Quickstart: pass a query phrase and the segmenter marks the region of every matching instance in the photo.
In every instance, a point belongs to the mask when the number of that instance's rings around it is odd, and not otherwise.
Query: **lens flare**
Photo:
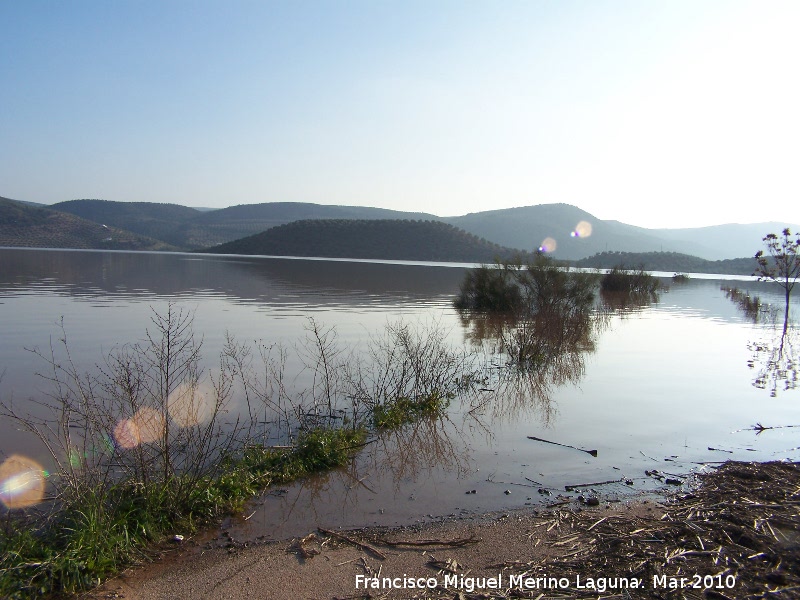
[[[172,420],[181,427],[190,427],[206,423],[212,416],[214,408],[213,391],[202,384],[194,386],[181,386],[172,393],[168,400],[168,411]]]
[[[131,419],[135,425],[139,438],[139,444],[153,442],[163,437],[166,425],[165,417],[163,413],[152,408],[146,407],[139,410]]]
[[[166,423],[165,417],[161,412],[149,407],[144,407],[138,411],[130,418],[124,419],[118,422],[114,429],[113,436],[117,444],[124,449],[131,449],[141,444],[153,442],[161,438],[164,434]]]
[[[128,450],[136,447],[139,443],[139,432],[136,423],[131,419],[124,419],[119,421],[114,428],[113,435],[116,444],[122,448]]]
[[[571,237],[576,237],[583,238],[591,236],[592,232],[592,225],[588,222],[582,221],[577,224],[575,229],[571,233]]]
[[[547,237],[543,241],[539,248],[539,252],[545,253],[549,253],[555,251],[557,246],[556,242],[553,238]]]
[[[32,506],[42,501],[45,490],[45,481],[46,473],[41,465],[31,459],[18,455],[11,455],[0,466],[0,501],[9,509],[22,508]]]

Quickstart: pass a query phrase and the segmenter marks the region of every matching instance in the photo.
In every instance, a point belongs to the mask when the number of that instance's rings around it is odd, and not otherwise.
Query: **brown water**
[[[520,388],[492,386],[483,403],[454,401],[447,420],[420,422],[378,437],[349,467],[270,492],[251,508],[252,517],[237,530],[237,536],[279,538],[306,532],[312,528],[404,523],[444,516],[517,507],[537,501],[552,501],[567,485],[625,479],[633,481],[595,487],[607,497],[651,490],[662,484],[644,473],[653,469],[681,476],[707,461],[798,459],[800,428],[772,429],[757,435],[752,426],[800,425],[799,392],[784,387],[796,375],[798,339],[794,325],[783,336],[782,319],[753,319],[720,289],[721,283],[747,289],[776,304],[783,300],[777,290],[764,284],[694,278],[663,293],[658,302],[616,309],[597,319],[590,334],[537,379],[524,381]],[[76,364],[90,371],[111,348],[143,339],[152,312],[174,302],[195,312],[194,330],[203,337],[203,352],[211,369],[228,331],[241,340],[293,345],[305,336],[309,317],[336,330],[341,345],[353,349],[397,319],[413,324],[437,323],[448,330],[450,344],[470,347],[482,324],[464,324],[450,304],[464,272],[462,267],[210,256],[27,250],[0,250],[0,373],[0,395],[18,407],[34,408],[31,401],[53,391],[36,373],[47,365],[24,348],[46,349],[61,336],[61,317]],[[19,454],[49,465],[48,453],[5,421],[0,424],[0,450],[4,455]],[[572,448],[530,440],[531,436],[597,452],[597,457]],[[300,371],[300,363],[290,358],[288,368]],[[303,374],[293,384],[303,386]]]

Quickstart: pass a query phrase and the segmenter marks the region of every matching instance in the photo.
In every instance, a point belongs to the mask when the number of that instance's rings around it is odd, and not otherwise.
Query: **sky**
[[[372,206],[453,216],[483,210],[559,202],[576,205],[598,217],[652,228],[774,221],[800,224],[800,2],[794,0],[736,1],[514,0],[343,0],[339,1],[149,0],[0,1],[0,196],[48,204],[78,198],[177,203],[202,208],[279,201]]]

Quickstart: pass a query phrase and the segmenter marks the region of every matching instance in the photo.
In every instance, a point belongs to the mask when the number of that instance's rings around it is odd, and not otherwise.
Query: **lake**
[[[379,436],[349,467],[270,492],[253,505],[251,519],[238,525],[237,537],[274,539],[306,533],[314,527],[344,527],[405,523],[555,501],[568,485],[621,480],[593,488],[606,499],[655,490],[664,485],[644,472],[656,469],[669,476],[682,476],[705,463],[730,459],[759,461],[800,458],[800,427],[752,431],[757,423],[770,427],[800,425],[799,392],[786,384],[796,378],[798,338],[795,324],[783,335],[782,290],[764,283],[693,277],[686,283],[669,285],[656,302],[601,309],[591,339],[526,395],[510,389],[488,393],[483,403],[453,401],[448,419],[422,422]],[[477,324],[465,324],[451,304],[465,271],[463,265],[412,264],[179,254],[0,249],[0,374],[0,396],[18,409],[36,409],[33,401],[54,391],[40,375],[48,364],[29,350],[46,353],[66,333],[72,358],[80,370],[92,371],[112,349],[143,340],[154,310],[163,312],[170,302],[194,313],[194,331],[203,342],[204,367],[213,370],[227,333],[246,343],[281,344],[288,349],[287,369],[293,386],[305,386],[302,361],[294,351],[308,335],[309,316],[325,328],[335,328],[338,344],[346,351],[361,348],[393,322],[444,329],[448,345],[473,351]],[[27,455],[52,469],[48,455],[32,438],[6,421],[0,423],[0,453]],[[762,310],[757,319],[720,287],[735,286],[777,306],[777,318]],[[597,450],[596,458],[579,449]],[[563,445],[534,441],[531,436]]]

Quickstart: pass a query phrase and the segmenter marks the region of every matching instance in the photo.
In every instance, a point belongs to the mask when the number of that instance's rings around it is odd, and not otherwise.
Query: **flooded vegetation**
[[[313,527],[390,524],[457,517],[490,510],[587,497],[611,498],[654,490],[670,479],[680,485],[696,463],[739,457],[774,459],[798,454],[790,437],[797,375],[796,325],[766,307],[777,297],[768,287],[751,283],[741,292],[721,291],[719,282],[693,278],[671,288],[646,282],[624,290],[602,290],[599,275],[565,270],[544,258],[471,270],[448,267],[325,263],[312,278],[317,262],[145,256],[103,256],[42,252],[25,255],[35,277],[7,272],[0,284],[0,309],[15,312],[2,355],[3,453],[3,595],[21,597],[89,586],[127,562],[138,560],[152,542],[185,535],[226,515],[239,515],[226,526],[238,540],[286,538]],[[150,284],[164,292],[147,290],[143,270],[166,275]],[[120,286],[131,267],[138,289]],[[183,282],[170,276],[186,263]]]
[[[0,400],[0,416],[33,435],[48,452],[55,468],[45,476],[43,467],[16,459],[4,463],[4,469],[16,471],[4,477],[2,497],[8,509],[34,507],[32,512],[9,513],[1,542],[2,594],[8,598],[85,590],[147,551],[147,547],[178,529],[190,532],[216,518],[242,510],[244,503],[265,488],[347,465],[373,434],[394,430],[415,422],[441,420],[455,394],[468,394],[478,379],[467,356],[451,350],[439,328],[413,329],[404,323],[388,324],[384,336],[369,340],[366,358],[338,346],[334,329],[324,329],[310,317],[305,340],[297,349],[310,377],[310,388],[287,391],[282,348],[259,353],[260,364],[254,364],[251,348],[227,335],[216,372],[205,375],[201,367],[201,345],[194,333],[192,314],[169,303],[164,314],[154,311],[144,341],[111,350],[96,372],[81,372],[73,361],[66,331],[62,331],[59,346],[33,353],[44,362],[52,393],[33,412],[17,409],[13,403]],[[234,396],[245,400],[237,413],[231,407]],[[277,436],[282,445],[266,445]]]

